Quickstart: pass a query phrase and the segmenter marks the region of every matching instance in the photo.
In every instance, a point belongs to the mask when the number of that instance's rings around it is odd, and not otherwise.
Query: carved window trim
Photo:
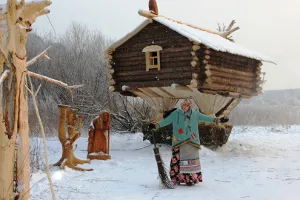
[[[156,70],[160,71],[160,52],[162,49],[162,47],[157,45],[151,45],[146,47],[141,51],[144,52],[145,52],[146,64],[146,71],[149,71],[151,69],[158,69]]]

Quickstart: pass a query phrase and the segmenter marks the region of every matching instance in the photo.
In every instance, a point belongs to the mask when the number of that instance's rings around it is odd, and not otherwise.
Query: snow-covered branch
[[[32,59],[30,61],[26,62],[26,65],[27,67],[33,64],[40,58],[45,58],[50,60],[50,58],[46,55],[49,48],[51,48],[51,46],[50,46],[38,55]]]
[[[9,70],[5,70],[2,74],[0,78],[0,87],[2,85],[4,81],[7,77],[10,71]]]
[[[60,81],[50,78],[49,77],[34,73],[35,72],[27,71],[27,73],[28,75],[39,79],[44,80],[51,83],[61,86],[69,90],[74,89],[75,89],[85,86],[81,84],[82,85],[76,85],[70,86],[65,83],[64,83],[61,81]]]

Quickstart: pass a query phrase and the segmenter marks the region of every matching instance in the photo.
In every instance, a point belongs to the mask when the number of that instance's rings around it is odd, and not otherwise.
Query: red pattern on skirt
[[[202,174],[201,172],[197,173],[180,173],[180,147],[176,147],[172,149],[172,156],[170,164],[170,176],[173,183],[176,184],[184,183],[190,186],[191,186],[197,183],[202,182]]]

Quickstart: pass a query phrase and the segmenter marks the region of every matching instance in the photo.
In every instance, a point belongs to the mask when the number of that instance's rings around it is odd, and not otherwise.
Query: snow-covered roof
[[[238,55],[266,62],[275,63],[274,61],[266,56],[260,54],[250,50],[236,43],[230,41],[216,34],[211,33],[194,28],[186,24],[173,20],[171,20],[162,16],[159,16],[151,18],[155,21],[173,30],[183,36],[187,37],[191,41],[200,43],[216,51],[226,52],[232,54]],[[110,46],[109,48],[115,49],[124,43],[143,29],[147,24],[151,23],[151,19],[148,19],[147,19],[131,32]]]

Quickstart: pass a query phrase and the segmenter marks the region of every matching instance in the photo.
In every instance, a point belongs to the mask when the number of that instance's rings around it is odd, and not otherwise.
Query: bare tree
[[[15,0],[7,0],[6,4],[1,5],[0,14],[0,20],[2,25],[0,31],[0,43],[1,47],[0,66],[0,76],[4,78],[5,72],[10,71],[6,79],[4,86],[4,92],[2,86],[0,89],[0,142],[0,199],[29,199],[30,193],[28,192],[30,178],[29,159],[28,155],[29,151],[28,124],[28,116],[27,93],[25,89],[25,79],[27,70],[26,59],[26,50],[25,46],[27,41],[28,34],[31,30],[31,26],[39,16],[49,13],[49,10],[43,9],[52,3],[46,0],[42,1],[25,3],[24,0],[19,1]]]

